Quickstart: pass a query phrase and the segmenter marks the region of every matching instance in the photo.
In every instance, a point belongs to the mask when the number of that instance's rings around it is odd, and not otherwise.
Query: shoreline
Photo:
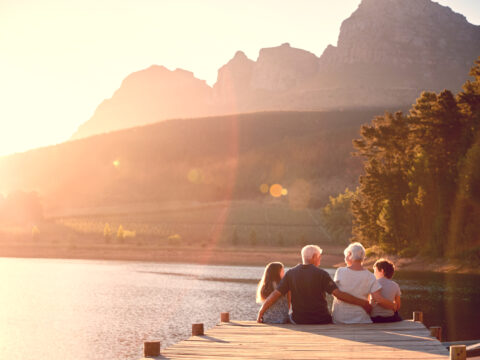
[[[263,266],[273,261],[281,261],[286,267],[291,267],[301,262],[300,251],[301,247],[270,248],[266,247],[198,247],[174,246],[150,247],[146,246],[134,247],[128,244],[120,244],[89,246],[82,247],[77,245],[59,244],[10,244],[0,243],[0,257],[13,258],[30,258],[63,259],[154,262],[171,263],[183,263],[234,266]],[[480,268],[444,260],[436,261],[418,257],[414,258],[401,258],[397,256],[384,256],[395,263],[397,270],[404,271],[423,271],[441,273],[480,274]],[[343,246],[326,244],[321,246],[324,251],[320,267],[333,268],[344,266],[343,251]],[[371,269],[377,257],[367,258],[364,264],[367,269]]]
[[[40,244],[32,246],[31,244],[11,245],[0,244],[0,257],[35,258],[70,259],[95,260],[160,262],[165,263],[184,263],[235,266],[263,266],[273,261],[279,261],[289,268],[301,262],[300,247],[290,248],[277,248],[273,250],[265,247],[226,247],[222,248],[214,247],[175,247],[171,246],[153,247],[134,247],[126,245],[96,246],[83,247],[70,245],[56,245]],[[343,255],[333,255],[331,250],[322,257],[322,267],[332,267],[343,259]]]

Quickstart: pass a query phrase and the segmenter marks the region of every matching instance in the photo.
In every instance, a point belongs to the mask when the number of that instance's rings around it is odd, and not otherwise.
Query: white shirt
[[[337,268],[334,279],[339,289],[340,290],[361,299],[368,300],[368,295],[382,288],[381,286],[371,272],[367,270],[359,270],[361,271],[352,270],[347,267]],[[333,323],[342,323],[346,324],[359,323],[372,323],[370,317],[362,307],[350,304],[334,298],[332,313]]]

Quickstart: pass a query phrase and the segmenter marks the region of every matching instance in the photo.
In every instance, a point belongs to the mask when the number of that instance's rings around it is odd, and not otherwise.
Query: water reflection
[[[204,322],[207,328],[216,325],[221,311],[230,311],[233,318],[254,319],[257,307],[252,305],[255,284],[199,280],[193,277],[166,275],[161,272],[195,275],[199,277],[219,275],[225,278],[238,278],[240,274],[254,280],[259,268],[238,268],[115,262],[29,259],[0,259],[0,358],[25,359],[136,359],[141,358],[143,342],[147,340],[160,339],[163,347],[188,337],[193,322]]]
[[[475,340],[480,339],[480,276],[476,275],[431,273],[425,272],[398,272],[395,277],[402,289],[402,304],[401,315],[405,318],[411,318],[412,311],[419,310],[424,311],[424,323],[428,326],[441,326],[443,330],[443,341]]]
[[[229,311],[233,319],[255,320],[258,307],[254,302],[256,284],[263,271],[263,267],[238,267],[70,260],[24,259],[0,259],[0,358],[43,359],[137,359],[141,357],[143,341],[159,339],[164,347],[189,337],[192,322],[203,322],[208,329],[218,322],[220,312]],[[447,340],[480,339],[480,326],[473,319],[478,317],[480,293],[478,276],[451,275],[420,273],[397,273],[396,280],[400,283],[403,293],[403,306],[401,313],[406,318],[410,318],[413,310],[423,310],[426,325],[442,325]],[[328,270],[333,276],[334,270]]]

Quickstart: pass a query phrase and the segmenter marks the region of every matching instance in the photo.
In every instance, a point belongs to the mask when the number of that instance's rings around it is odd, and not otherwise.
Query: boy
[[[400,299],[401,293],[399,285],[395,282],[391,280],[395,270],[394,264],[390,261],[386,259],[378,259],[373,267],[374,274],[377,279],[378,283],[382,286],[381,291],[381,295],[386,299],[395,303],[395,311],[381,307],[378,303],[372,303],[373,306],[371,314],[371,318],[374,323],[380,323],[402,321],[402,319],[398,313],[401,303]]]

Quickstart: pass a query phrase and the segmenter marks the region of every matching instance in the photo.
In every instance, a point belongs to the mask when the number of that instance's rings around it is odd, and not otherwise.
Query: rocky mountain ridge
[[[356,11],[342,23],[337,46],[328,46],[320,57],[304,50],[291,47],[288,43],[275,47],[261,49],[257,61],[249,59],[239,50],[230,61],[219,69],[217,81],[212,88],[201,80],[195,78],[191,72],[179,69],[172,71],[158,65],[129,75],[112,97],[100,104],[93,116],[77,130],[72,138],[79,138],[123,128],[132,127],[171,118],[183,118],[247,112],[276,110],[321,110],[376,106],[392,107],[412,104],[423,90],[438,91],[447,88],[455,92],[466,80],[469,68],[480,54],[480,26],[470,24],[463,15],[455,13],[449,8],[429,0],[363,0]]]

